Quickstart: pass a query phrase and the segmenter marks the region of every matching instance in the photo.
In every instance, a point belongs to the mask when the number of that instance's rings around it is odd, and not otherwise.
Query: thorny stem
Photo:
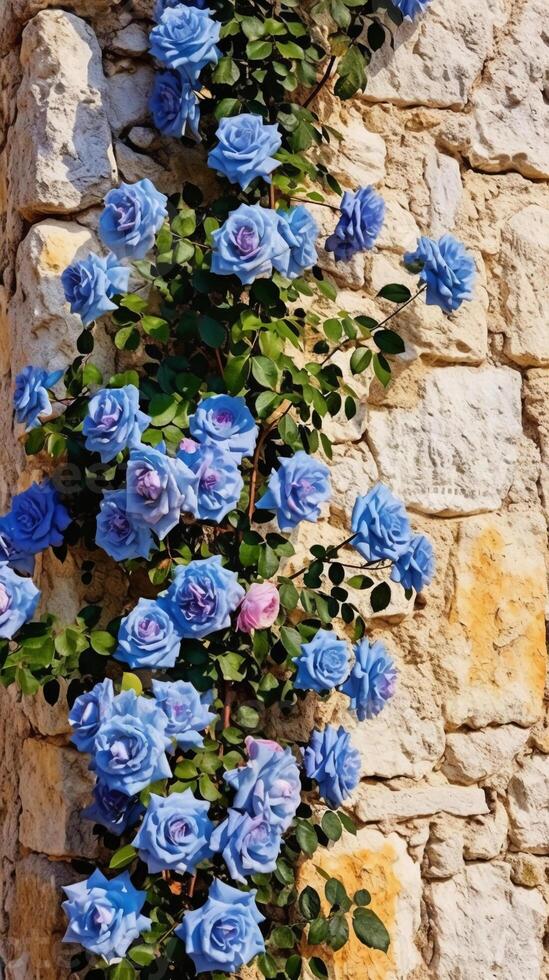
[[[250,480],[250,492],[248,508],[248,517],[251,521],[255,505],[258,467],[261,451],[266,440],[275,425],[271,423],[259,436],[253,459],[252,468],[252,472]]]
[[[332,55],[329,60],[325,72],[313,90],[306,99],[302,106],[306,109],[316,98],[330,78],[336,61],[336,56]]]

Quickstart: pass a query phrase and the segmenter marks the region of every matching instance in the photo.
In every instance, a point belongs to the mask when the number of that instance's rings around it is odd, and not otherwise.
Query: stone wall
[[[479,273],[476,298],[452,316],[415,304],[399,318],[407,349],[394,384],[385,393],[376,382],[364,387],[364,408],[351,422],[334,422],[333,507],[322,538],[339,540],[349,503],[379,476],[403,496],[417,528],[433,537],[438,555],[437,579],[413,609],[397,601],[371,621],[372,635],[384,638],[400,668],[398,694],[379,718],[357,726],[353,736],[362,754],[365,778],[352,803],[362,829],[327,852],[321,863],[369,890],[394,937],[388,958],[353,944],[333,956],[334,977],[354,980],[541,980],[549,974],[542,940],[549,892],[549,724],[545,706],[546,515],[549,504],[549,348],[547,270],[549,259],[549,173],[546,6],[543,0],[434,0],[424,18],[397,31],[395,49],[375,54],[366,95],[339,109],[325,95],[322,110],[345,136],[331,153],[331,167],[346,187],[375,182],[388,201],[388,218],[375,255],[356,257],[342,272],[340,303],[353,313],[384,312],[371,297],[385,281],[406,281],[399,255],[420,234],[453,231],[474,251]],[[94,246],[98,210],[105,192],[118,180],[148,176],[163,190],[173,190],[196,169],[200,157],[153,133],[146,106],[152,71],[145,54],[152,0],[65,0],[4,0],[0,18],[0,267],[1,505],[33,478],[12,425],[10,403],[14,374],[29,362],[60,368],[73,355],[79,323],[63,302],[58,273]],[[42,696],[21,702],[15,692],[0,690],[0,934],[0,975],[7,980],[68,980],[71,954],[61,946],[60,885],[78,875],[70,861],[96,856],[95,839],[77,817],[91,786],[81,757],[68,746],[64,702],[51,709]],[[70,620],[82,602],[77,563],[47,560],[39,571],[46,605]],[[323,712],[336,718],[343,709],[336,698]],[[297,537],[303,548],[317,531]]]

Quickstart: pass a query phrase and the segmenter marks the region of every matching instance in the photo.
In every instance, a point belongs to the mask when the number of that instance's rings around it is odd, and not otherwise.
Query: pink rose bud
[[[255,629],[262,629],[271,626],[277,617],[280,606],[280,601],[277,589],[272,583],[267,582],[262,584],[256,583],[252,584],[242,601],[237,621],[237,628],[243,632],[248,633]]]

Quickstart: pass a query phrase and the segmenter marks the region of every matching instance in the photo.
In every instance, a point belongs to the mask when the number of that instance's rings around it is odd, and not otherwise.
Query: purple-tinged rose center
[[[259,244],[259,239],[257,231],[253,226],[242,225],[239,229],[234,239],[236,247],[242,255],[251,255],[256,251]]]
[[[192,717],[192,712],[188,704],[181,702],[171,703],[169,707],[169,713],[172,720],[179,723],[186,721],[190,721]]]
[[[205,622],[214,615],[217,603],[214,588],[211,582],[207,578],[200,583],[196,582],[191,582],[187,587],[185,592],[181,597],[181,608],[186,618],[191,621]]]
[[[221,950],[232,949],[236,940],[240,938],[240,930],[238,920],[226,918],[215,923],[211,932],[211,938],[212,944]]]
[[[11,596],[3,584],[0,584],[0,614],[4,614],[8,609],[11,603]]]
[[[94,905],[92,914],[92,918],[95,925],[102,928],[110,925],[115,915],[114,908],[97,905]]]
[[[137,473],[136,490],[139,495],[145,499],[153,501],[157,500],[161,493],[162,488],[160,475],[152,469],[143,468]]]
[[[169,821],[167,829],[167,836],[173,844],[181,844],[186,842],[187,838],[195,836],[196,830],[193,822],[181,816],[175,816]]]
[[[137,201],[133,201],[126,199],[124,203],[114,207],[114,211],[116,216],[116,226],[119,231],[128,231],[133,229],[141,219],[139,203]]]
[[[214,490],[219,482],[219,475],[215,470],[207,469],[202,475],[200,481],[200,487],[207,492]]]
[[[234,422],[234,417],[232,412],[228,409],[225,409],[214,412],[213,417],[216,424],[218,426],[221,428],[231,428]]]
[[[126,736],[113,741],[110,747],[110,752],[111,758],[114,763],[123,765],[136,755],[138,745],[137,741],[134,737]]]
[[[110,523],[110,529],[120,538],[125,538],[131,532],[131,526],[126,516],[122,512],[117,512],[112,517]]]
[[[156,620],[151,617],[145,617],[137,623],[137,633],[140,640],[149,642],[157,638],[161,632],[161,626]]]

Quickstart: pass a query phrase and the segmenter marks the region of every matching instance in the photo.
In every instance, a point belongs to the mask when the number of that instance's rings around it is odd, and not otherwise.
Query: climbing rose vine
[[[391,323],[402,308],[418,298],[453,313],[471,294],[475,268],[463,245],[447,234],[439,242],[423,237],[403,261],[418,277],[417,292],[391,282],[377,294],[390,310],[382,321],[337,309],[337,289],[322,270],[331,254],[336,265],[374,248],[384,222],[385,201],[370,185],[343,192],[323,162],[322,147],[341,138],[315,111],[316,96],[334,74],[336,96],[345,100],[365,87],[367,60],[396,26],[424,11],[428,0],[321,0],[310,12],[326,29],[312,32],[296,1],[188,3],[158,0],[149,45],[157,70],[150,111],[162,135],[201,145],[218,192],[188,184],[168,198],[146,178],[108,192],[97,229],[104,251],[73,263],[61,276],[67,302],[82,321],[77,358],[61,373],[30,365],[15,380],[15,411],[30,455],[43,451],[55,462],[47,479],[16,496],[0,523],[0,596],[1,680],[55,699],[58,678],[67,677],[74,747],[87,755],[96,780],[93,801],[81,817],[92,822],[111,859],[66,889],[67,941],[79,945],[72,969],[112,980],[163,976],[170,967],[180,976],[233,973],[255,958],[264,977],[297,979],[304,966],[321,980],[327,973],[322,950],[342,948],[352,930],[363,944],[387,951],[390,938],[365,889],[349,897],[342,882],[327,876],[324,895],[297,884],[300,861],[356,827],[345,807],[360,779],[361,757],[344,725],[319,726],[301,743],[285,738],[284,717],[298,713],[302,699],[340,693],[357,720],[375,719],[395,692],[398,672],[384,644],[368,640],[363,596],[376,613],[387,607],[394,587],[410,598],[430,583],[434,569],[433,547],[423,535],[414,535],[403,503],[383,484],[363,488],[348,519],[348,534],[334,547],[315,542],[306,558],[295,558],[293,532],[305,522],[315,525],[329,504],[331,444],[323,422],[328,417],[354,418],[359,400],[348,378],[371,371],[384,386],[404,343]],[[32,622],[40,595],[31,578],[36,555],[50,548],[61,561],[73,546],[80,548],[82,582],[91,583],[97,561],[116,563],[128,583],[118,617],[110,621],[99,605],[84,606],[74,624],[64,627],[49,613]],[[109,314],[122,370],[105,378],[93,361],[95,339],[111,336],[101,318]],[[322,242],[314,209],[330,212],[332,230]],[[323,320],[317,300],[330,301],[338,313]]]

